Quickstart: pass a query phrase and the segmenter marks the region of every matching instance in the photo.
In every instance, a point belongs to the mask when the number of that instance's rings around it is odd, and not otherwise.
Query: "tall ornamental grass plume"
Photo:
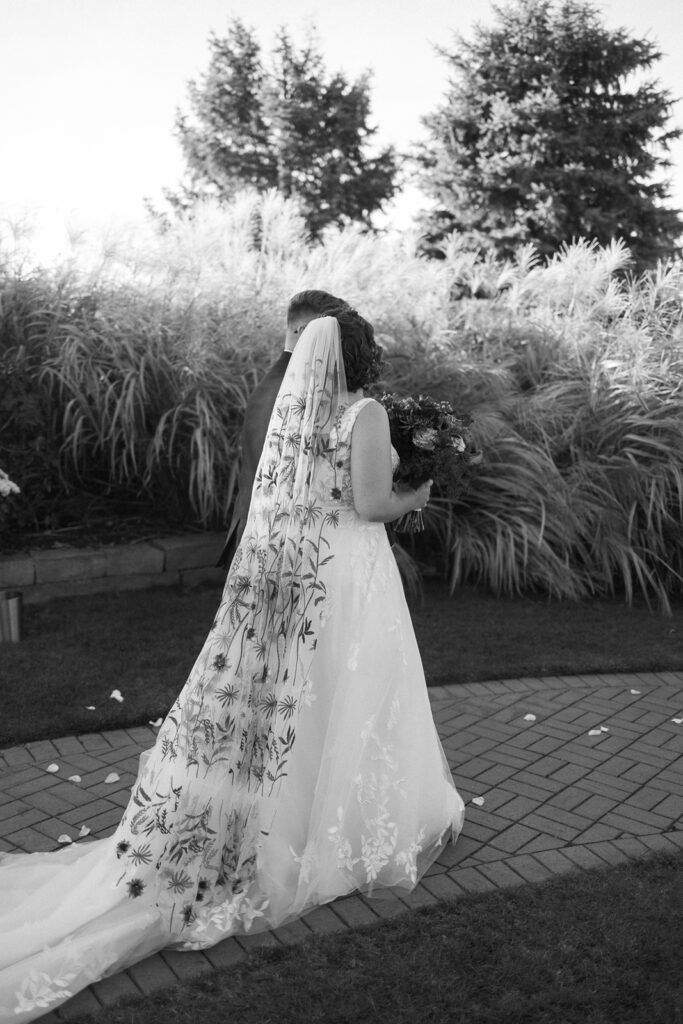
[[[440,341],[441,393],[472,413],[486,462],[457,502],[436,502],[432,520],[441,551],[448,554],[451,584],[476,579],[505,594],[534,589],[560,597],[576,598],[619,593],[630,601],[637,592],[667,611],[671,596],[682,593],[683,397],[680,386],[683,357],[683,277],[680,264],[670,264],[636,281],[628,277],[628,253],[618,244],[605,249],[579,241],[542,266],[533,262],[522,276],[509,269],[496,295],[494,279],[488,286],[493,298],[459,300],[449,330]],[[434,360],[429,361],[425,384],[434,380]]]
[[[281,349],[288,298],[304,288],[322,288],[341,296],[372,321],[386,355],[383,390],[447,399],[461,415],[470,414],[484,461],[455,500],[436,495],[425,512],[426,530],[417,554],[436,563],[453,585],[476,580],[506,595],[534,590],[562,598],[641,594],[665,611],[682,589],[683,437],[683,269],[673,260],[638,278],[631,273],[629,252],[619,242],[603,248],[581,239],[545,261],[528,245],[506,262],[468,250],[456,235],[445,244],[440,260],[417,255],[417,238],[408,232],[372,234],[354,227],[327,230],[319,243],[311,244],[295,204],[276,193],[243,192],[225,204],[203,203],[176,221],[153,220],[116,234],[74,237],[72,251],[55,267],[42,267],[0,255],[0,464],[21,489],[5,511],[4,538],[77,523],[97,515],[145,513],[193,528],[221,528],[229,516],[242,415],[250,392]]]
[[[275,193],[243,192],[229,204],[202,203],[182,219],[99,233],[73,233],[71,250],[57,266],[43,267],[6,255],[0,262],[0,457],[21,485],[21,501],[16,502],[3,541],[11,533],[29,535],[111,515],[152,514],[160,519],[202,527],[222,527],[229,515],[241,423],[248,395],[282,347],[288,298],[303,288],[323,288],[341,295],[376,321],[378,332],[391,340],[420,333],[425,339],[446,303],[438,292],[439,268],[413,256],[402,237],[377,239],[353,229],[329,234],[324,245],[311,247],[296,206]]]

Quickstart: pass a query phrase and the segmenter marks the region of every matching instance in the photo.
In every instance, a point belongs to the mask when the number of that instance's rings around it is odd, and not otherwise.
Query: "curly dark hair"
[[[328,313],[337,319],[340,329],[342,350],[348,391],[353,391],[367,387],[379,378],[382,366],[383,350],[374,340],[374,328],[356,310],[347,307]]]
[[[290,300],[287,312],[287,323],[291,324],[296,317],[303,313],[317,316],[332,315],[332,311],[349,308],[347,303],[342,299],[322,290],[307,290],[295,294]]]

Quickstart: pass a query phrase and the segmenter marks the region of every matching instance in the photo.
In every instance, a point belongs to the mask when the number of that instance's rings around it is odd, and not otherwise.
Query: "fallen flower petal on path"
[[[57,841],[62,844],[71,844],[73,841],[71,837],[65,834],[59,836]]]
[[[114,689],[110,695],[110,699],[113,699],[119,702],[123,702],[124,699],[119,689]]]
[[[529,713],[524,716],[524,720],[527,721],[536,721],[536,715]]]
[[[163,721],[163,719],[164,718],[160,717],[154,721],[150,720],[149,719],[149,724],[153,727],[155,728],[159,728]]]
[[[597,736],[602,735],[602,731],[599,727],[595,729],[589,730],[588,735],[591,736]]]
[[[79,783],[83,780],[82,779],[80,775],[74,774],[76,775],[73,775],[68,777],[68,781],[71,781],[75,783]]]
[[[671,721],[676,724],[683,724],[683,718],[673,718]]]
[[[55,773],[59,771],[59,765],[55,763],[51,763],[51,764],[47,766],[46,771],[50,773]]]
[[[601,732],[609,732],[609,728],[605,726],[601,726],[600,729]]]
[[[91,829],[87,826],[83,825],[80,830],[79,833],[79,837],[81,838],[86,836],[91,833]]]
[[[120,779],[120,775],[115,772],[110,772],[107,776],[104,781],[106,785],[107,784],[115,782]]]
[[[641,691],[636,689],[632,689],[631,688],[630,693],[634,695],[638,695],[642,692]]]
[[[485,798],[483,797],[474,797],[470,802],[478,806],[483,806],[485,802]]]
[[[97,708],[94,706],[86,706],[86,710],[94,710]]]

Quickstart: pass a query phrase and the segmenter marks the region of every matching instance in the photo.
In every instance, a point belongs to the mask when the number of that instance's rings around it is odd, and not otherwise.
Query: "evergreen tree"
[[[367,151],[377,129],[370,127],[369,74],[351,82],[340,72],[328,76],[319,49],[311,37],[301,49],[295,46],[284,28],[278,33],[269,64],[265,67],[255,34],[234,18],[224,39],[211,35],[209,68],[200,83],[189,83],[190,114],[178,114],[176,124],[189,174],[189,181],[178,194],[165,193],[175,207],[185,207],[204,194],[226,198],[248,185],[261,190],[276,188],[287,197],[297,197],[311,234],[315,237],[327,225],[361,221],[370,226],[371,216],[395,192],[396,158],[391,146],[372,156]]]
[[[476,26],[471,42],[456,35],[454,49],[438,51],[449,63],[451,78],[444,104],[424,121],[431,138],[420,159],[424,190],[434,201],[434,208],[424,219],[426,244],[437,245],[453,231],[461,232],[473,243],[509,257],[521,243],[532,242],[546,255],[579,236],[605,243],[622,237],[640,268],[674,252],[683,227],[679,212],[666,206],[670,194],[667,180],[658,176],[671,165],[665,154],[682,130],[668,128],[673,100],[655,81],[642,79],[662,55],[651,41],[605,28],[594,5],[580,0],[517,0],[495,10],[493,27]]]

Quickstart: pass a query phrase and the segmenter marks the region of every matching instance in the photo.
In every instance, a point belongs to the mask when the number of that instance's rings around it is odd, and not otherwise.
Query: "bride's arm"
[[[418,489],[398,492],[393,490],[390,434],[388,417],[385,409],[377,401],[367,403],[359,412],[352,430],[351,453],[351,483],[356,511],[361,518],[374,522],[390,522],[415,509],[423,507],[429,499],[430,484],[425,484]]]

